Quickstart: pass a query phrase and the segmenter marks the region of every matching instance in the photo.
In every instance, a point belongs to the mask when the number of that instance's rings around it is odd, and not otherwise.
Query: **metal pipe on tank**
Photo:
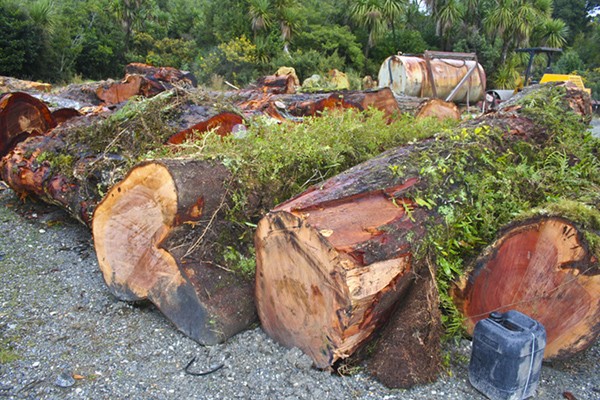
[[[486,76],[482,66],[473,60],[463,60],[439,58],[429,59],[431,67],[431,76],[434,81],[437,98],[445,99],[454,94],[452,100],[459,103],[476,102],[483,99],[485,95]],[[381,66],[378,77],[379,87],[390,87],[394,94],[418,97],[433,97],[434,89],[427,68],[427,62],[424,58],[413,56],[404,56],[394,55],[386,59]],[[464,84],[453,93],[455,89],[466,76]],[[478,70],[466,77],[470,70],[474,69],[475,65]]]

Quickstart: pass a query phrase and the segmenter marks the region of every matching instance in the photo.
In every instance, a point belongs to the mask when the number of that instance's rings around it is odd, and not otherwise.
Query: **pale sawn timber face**
[[[247,328],[256,318],[251,283],[218,264],[218,260],[202,246],[205,241],[211,243],[228,226],[222,219],[223,209],[228,197],[231,175],[228,169],[218,162],[179,159],[147,161],[133,168],[121,183],[112,188],[96,210],[92,225],[99,264],[110,291],[121,300],[150,300],[183,333],[204,345],[214,345]]]
[[[165,239],[174,223],[177,210],[177,195],[175,185],[168,170],[159,164],[148,164],[134,169],[126,179],[112,188],[95,212],[93,222],[93,232],[98,259],[105,281],[119,299],[129,301],[146,299],[150,290],[156,285],[158,279],[166,279],[176,286],[181,284],[183,279],[180,273],[176,262],[170,254],[156,246]]]

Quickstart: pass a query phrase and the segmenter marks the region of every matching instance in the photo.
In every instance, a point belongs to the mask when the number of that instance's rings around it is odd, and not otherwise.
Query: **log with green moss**
[[[388,386],[405,386],[434,379],[439,368],[426,368],[425,364],[439,359],[440,317],[448,330],[462,320],[452,318],[454,309],[447,291],[449,281],[462,272],[462,261],[477,254],[485,243],[490,243],[500,224],[510,221],[516,210],[527,209],[554,196],[577,193],[591,201],[598,201],[598,156],[582,122],[589,114],[581,115],[579,106],[590,102],[587,94],[560,86],[553,85],[531,89],[497,112],[466,123],[458,129],[429,140],[394,149],[313,187],[299,196],[276,207],[259,223],[255,237],[257,261],[256,295],[259,317],[266,332],[282,344],[302,348],[320,369],[334,366],[370,340],[379,327],[386,325],[378,340],[368,347],[375,362],[368,367]],[[440,294],[433,296],[406,295],[409,301],[402,301],[415,277],[425,280],[434,270]],[[559,177],[551,163],[552,154],[567,154],[577,172],[563,171],[568,177]],[[401,315],[411,316],[422,322],[411,325]],[[438,300],[446,313],[441,317],[436,314]],[[416,348],[421,356],[420,360],[410,356]],[[531,185],[539,172],[537,186]]]
[[[253,294],[254,256],[250,247],[253,227],[264,212],[280,201],[302,191],[307,186],[377,154],[381,150],[419,137],[441,126],[439,122],[415,122],[412,117],[406,117],[390,124],[380,111],[370,116],[352,111],[304,120],[304,124],[288,124],[274,125],[268,119],[251,122],[245,137],[209,135],[195,141],[183,143],[178,149],[178,154],[187,157],[177,160],[154,160],[135,166],[121,182],[113,187],[97,208],[92,223],[96,250],[106,283],[113,294],[123,300],[151,299],[161,310],[180,330],[203,344],[225,339],[251,323],[255,315]],[[221,332],[222,336],[208,336],[214,330]]]
[[[0,176],[9,186],[23,197],[33,195],[47,202],[64,208],[74,217],[87,225],[91,225],[91,216],[96,205],[113,185],[123,178],[130,168],[137,163],[149,152],[166,147],[164,143],[174,134],[224,113],[225,109],[214,107],[214,99],[199,91],[180,92],[173,90],[159,95],[151,99],[140,99],[131,101],[116,111],[71,118],[44,136],[31,137],[17,144],[0,162]]]

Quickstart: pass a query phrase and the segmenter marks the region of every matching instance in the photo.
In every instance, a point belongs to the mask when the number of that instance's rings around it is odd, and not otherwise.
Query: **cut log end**
[[[375,231],[367,232],[362,231],[366,221],[357,211],[353,216],[359,222],[344,229],[339,229],[334,220],[329,220],[327,212],[318,216],[316,210],[308,220],[286,211],[273,211],[260,221],[255,238],[257,257],[256,294],[257,307],[263,328],[267,333],[285,346],[300,348],[311,357],[318,368],[328,368],[340,360],[348,357],[369,340],[376,329],[381,326],[389,314],[394,303],[404,292],[411,280],[411,258],[409,254],[399,255],[365,265],[364,260],[355,249],[379,234]]]
[[[181,131],[173,135],[168,139],[167,143],[176,145],[181,144],[185,141],[191,139],[198,139],[203,134],[209,131],[214,130],[216,134],[222,137],[226,136],[238,129],[245,129],[243,118],[239,115],[231,112],[222,112],[204,121],[198,123],[187,129]]]
[[[581,232],[571,221],[554,217],[545,217],[523,222],[508,230],[477,260],[475,268],[468,281],[453,294],[466,318],[467,330],[472,333],[475,323],[479,320],[485,318],[493,311],[503,312],[513,308],[543,323],[547,333],[545,359],[566,358],[588,347],[596,340],[600,332],[600,269],[597,258],[591,253]]]
[[[142,94],[142,87],[145,81],[144,77],[140,75],[128,75],[120,82],[110,82],[97,88],[96,93],[97,97],[105,103],[109,105],[118,104],[129,99],[134,96]]]
[[[320,234],[289,213],[280,212],[274,214],[270,214],[261,221],[256,231],[257,267],[256,296],[259,316],[264,330],[274,339],[286,346],[300,348],[312,358],[318,368],[325,368],[332,364],[336,356],[332,351],[340,346],[342,329],[338,321],[330,321],[338,310],[343,310],[349,307],[347,290],[341,282],[343,271],[339,254],[329,246]]]
[[[182,282],[175,260],[157,247],[173,226],[176,212],[177,196],[175,185],[167,169],[158,164],[149,164],[132,170],[126,179],[111,190],[96,210],[93,220],[93,230],[98,258],[106,283],[114,290],[116,296],[124,300],[141,300],[147,298],[149,292],[157,283],[158,278],[167,278],[176,284]],[[119,266],[116,271],[113,266]]]
[[[423,118],[432,117],[436,118],[441,121],[448,119],[459,121],[461,118],[461,113],[458,107],[455,103],[449,102],[444,101],[440,99],[431,99],[421,104],[416,114],[416,118],[420,119]]]
[[[122,300],[131,301],[149,299],[184,333],[200,343],[208,345],[221,342],[251,324],[255,318],[251,285],[226,271],[191,258],[186,258],[186,252],[192,245],[186,238],[200,236],[204,224],[219,211],[219,204],[224,192],[223,179],[229,177],[227,170],[218,164],[179,161],[147,162],[134,167],[122,182],[113,187],[95,210],[92,226],[98,260],[106,283],[115,296]],[[196,225],[200,226],[196,235],[188,235]]]
[[[16,92],[14,93],[6,93],[0,97],[0,157],[5,155],[18,143],[33,135],[40,135],[55,127],[56,122],[47,106],[39,100],[25,93]]]

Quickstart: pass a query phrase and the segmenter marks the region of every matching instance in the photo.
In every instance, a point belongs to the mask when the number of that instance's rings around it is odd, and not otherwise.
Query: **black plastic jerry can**
[[[469,368],[469,380],[474,387],[488,398],[494,400],[518,400],[525,399],[534,395],[538,385],[546,341],[546,331],[541,323],[517,311],[511,311],[504,313],[493,312],[487,319],[481,320],[476,324],[473,337],[471,358]]]

